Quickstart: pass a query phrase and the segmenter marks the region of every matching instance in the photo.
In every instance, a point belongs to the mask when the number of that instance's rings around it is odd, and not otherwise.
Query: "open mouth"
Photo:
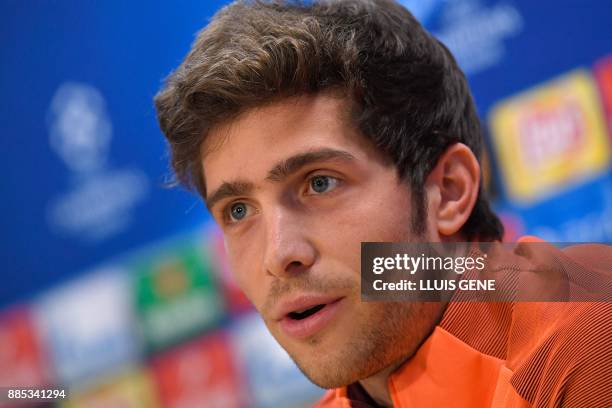
[[[339,312],[340,305],[343,298],[320,297],[316,300],[304,297],[293,306],[294,310],[287,313],[280,320],[280,325],[285,334],[296,339],[304,339],[317,333],[330,323]],[[326,303],[315,303],[317,302],[328,302]]]
[[[322,309],[327,305],[325,304],[319,304],[304,310],[291,312],[288,315],[288,317],[294,320],[302,320],[313,315]]]

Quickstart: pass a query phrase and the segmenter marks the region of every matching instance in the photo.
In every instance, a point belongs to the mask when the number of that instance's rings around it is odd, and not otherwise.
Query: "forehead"
[[[236,119],[212,130],[208,135],[202,147],[202,168],[205,175],[207,191],[211,191],[224,182],[239,179],[263,179],[272,166],[290,156],[322,148],[329,148],[348,151],[358,159],[376,159],[377,155],[370,143],[350,124],[347,102],[338,96],[324,95],[288,98],[275,103],[247,111]]]

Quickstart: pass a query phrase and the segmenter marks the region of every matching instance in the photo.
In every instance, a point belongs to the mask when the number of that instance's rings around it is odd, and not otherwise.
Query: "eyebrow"
[[[309,164],[328,161],[351,161],[356,160],[354,156],[348,152],[340,150],[326,148],[318,150],[297,154],[279,162],[270,169],[265,180],[276,182],[280,182]],[[254,184],[250,182],[241,180],[237,180],[232,182],[225,182],[208,197],[206,199],[206,206],[210,211],[218,201],[228,198],[250,194],[254,188]]]

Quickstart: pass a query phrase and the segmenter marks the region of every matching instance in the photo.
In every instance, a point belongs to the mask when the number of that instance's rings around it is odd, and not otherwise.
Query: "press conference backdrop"
[[[225,2],[21,1],[3,1],[0,5],[0,63],[1,199],[0,203],[2,280],[0,287],[0,386],[55,384],[69,387],[70,400],[59,405],[74,407],[195,407],[308,407],[323,391],[308,383],[267,332],[265,327],[233,283],[223,255],[223,243],[199,199],[186,191],[163,189],[168,173],[166,145],[156,123],[152,100],[164,77],[181,61],[196,33]],[[528,233],[552,241],[611,241],[612,233],[611,112],[612,108],[612,4],[607,0],[543,1],[517,0],[404,0],[417,18],[453,51],[469,79],[482,118],[488,143],[486,182],[507,228],[507,241]]]

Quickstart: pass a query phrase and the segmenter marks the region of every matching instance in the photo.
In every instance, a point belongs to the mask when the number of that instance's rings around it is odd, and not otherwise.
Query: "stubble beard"
[[[358,323],[351,333],[346,333],[350,338],[338,350],[325,350],[325,353],[317,353],[316,347],[325,341],[325,335],[321,338],[316,336],[308,341],[311,351],[308,356],[301,358],[281,344],[302,373],[313,383],[323,388],[330,389],[346,386],[370,377],[390,367],[397,367],[412,357],[441,320],[446,304],[434,302],[367,302],[368,307],[352,318]],[[348,280],[341,280],[333,283],[317,281],[307,279],[297,286],[315,287],[324,291],[328,286],[347,289],[359,299],[360,295],[357,285]],[[412,217],[410,238],[396,240],[407,242],[413,240],[426,241],[426,227],[419,218],[424,217],[424,210]],[[278,295],[289,288],[276,288],[273,294]],[[268,300],[273,301],[275,295]]]
[[[325,354],[317,354],[316,349],[317,345],[325,340],[314,337],[309,343],[312,348],[312,352],[307,359],[289,354],[298,367],[309,380],[320,387],[329,389],[345,386],[370,377],[389,367],[396,367],[413,356],[423,342],[429,335],[439,321],[441,313],[439,304],[415,302],[381,302],[372,304],[368,319],[361,321],[356,333],[346,334],[351,336],[339,350],[326,350]]]

